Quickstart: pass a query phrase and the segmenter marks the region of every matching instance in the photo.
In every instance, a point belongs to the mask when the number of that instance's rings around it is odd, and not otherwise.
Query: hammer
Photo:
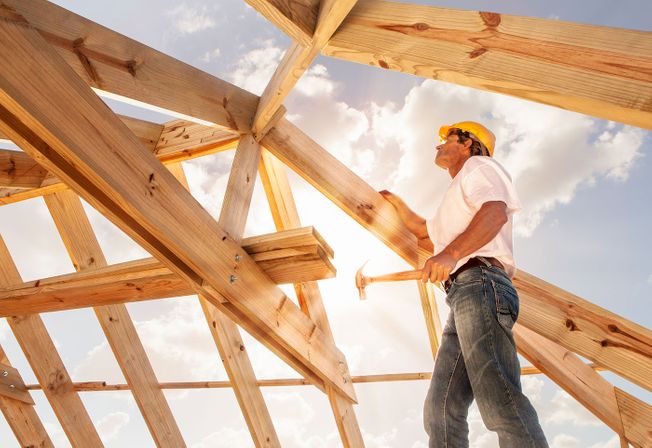
[[[370,284],[376,282],[402,281],[409,280],[420,280],[422,277],[422,270],[417,270],[405,271],[393,273],[372,277],[367,277],[362,274],[362,270],[366,264],[366,262],[356,273],[355,281],[359,292],[359,296],[360,300],[364,300],[367,298],[365,290],[365,287]]]

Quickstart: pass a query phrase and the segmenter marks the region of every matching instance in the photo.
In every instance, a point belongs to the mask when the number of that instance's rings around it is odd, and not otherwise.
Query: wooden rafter
[[[548,289],[547,284],[520,270],[515,279],[521,298],[520,323],[544,336],[551,338],[567,349],[575,352],[647,388],[652,388],[652,339],[650,330],[644,328],[555,287]],[[286,120],[282,120],[265,138],[262,143],[275,155],[413,266],[417,266],[419,249],[415,238],[402,224],[394,208],[367,184],[326,151]],[[583,313],[593,319],[592,324],[583,320]],[[547,322],[541,326],[536,322]]]
[[[270,124],[280,119],[278,111],[282,107],[282,103],[300,78],[323,48],[354,5],[357,0],[323,0],[319,6],[319,13],[314,33],[306,44],[296,40],[286,52],[280,64],[277,68],[261,97],[254,119],[252,130],[259,141],[270,128]],[[268,3],[273,3],[266,1],[251,2],[257,9],[269,18],[273,19]]]
[[[13,10],[35,27],[77,74],[91,87],[209,122],[241,132],[249,132],[258,101],[258,97],[235,86],[82,17],[45,0],[3,0],[5,15],[11,19]]]
[[[256,447],[280,447],[280,443],[264,399],[257,383],[256,376],[238,328],[232,321],[201,295],[199,300],[213,338],[218,350],[253,441]],[[242,237],[253,191],[257,161],[260,151],[259,146],[251,136],[244,136],[240,141],[232,166],[220,216],[220,224],[231,231],[233,238],[239,243],[243,242]],[[173,165],[173,174],[188,189],[188,185],[183,168],[179,162]]]
[[[518,97],[652,130],[652,37],[652,33],[646,32],[484,12],[468,11],[372,0],[360,0],[322,52],[327,55],[351,61]]]
[[[315,325],[273,283],[248,255],[222,231],[212,218],[158,161],[151,153],[144,151],[134,135],[115,116],[48,44],[38,32],[25,23],[24,19],[11,16],[0,23],[0,56],[13,58],[12,68],[0,73],[0,128],[15,142],[159,259],[192,284],[197,293],[203,294],[262,342],[321,388],[333,386],[354,400],[354,393],[350,382],[337,368],[343,356]],[[241,281],[231,282],[230,277],[236,270]],[[242,256],[239,263],[233,264],[234,254]]]
[[[284,166],[267,151],[263,151],[259,169],[265,190],[276,226],[278,230],[297,228],[301,226],[300,220]],[[364,443],[352,404],[333,389],[329,387],[328,395],[340,436],[344,447],[351,448],[363,447]],[[302,309],[334,343],[333,336],[317,282],[295,283],[295,289]],[[345,364],[343,368],[349,369]]]
[[[73,446],[84,447],[88,446],[99,447],[103,446],[98,434],[79,396],[72,386],[72,381],[42,320],[38,314],[11,316],[7,318],[9,325],[28,361],[66,435]],[[0,287],[23,282],[2,239],[0,238]]]
[[[0,395],[0,409],[16,438],[22,447],[55,448],[48,435],[42,422],[36,412],[33,406],[24,402]],[[3,349],[0,346],[0,364],[7,365],[11,365]]]
[[[315,29],[318,16],[320,0],[244,0],[250,5],[258,11],[296,41],[307,47]]]
[[[186,446],[180,431],[169,406],[158,384],[157,379],[138,334],[125,305],[121,304],[113,304],[94,308],[95,313],[124,376],[130,386],[136,403],[157,446],[174,448]],[[104,255],[79,198],[71,191],[63,191],[44,197],[46,204],[52,216],[74,266],[79,271],[92,270],[107,265]]]
[[[636,446],[652,446],[652,434],[649,430],[652,426],[652,407],[629,394],[616,388],[574,354],[518,323],[514,328],[514,335],[520,353],[549,377],[554,378],[556,383],[612,429]]]

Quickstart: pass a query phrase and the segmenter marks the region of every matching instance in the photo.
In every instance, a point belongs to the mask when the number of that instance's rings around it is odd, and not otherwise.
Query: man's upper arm
[[[521,209],[521,204],[511,180],[505,173],[499,171],[499,168],[489,164],[485,164],[476,168],[470,173],[466,177],[463,181],[462,186],[466,199],[472,207],[478,210],[486,203],[497,202],[502,202],[505,207],[505,212],[507,216],[513,214]]]

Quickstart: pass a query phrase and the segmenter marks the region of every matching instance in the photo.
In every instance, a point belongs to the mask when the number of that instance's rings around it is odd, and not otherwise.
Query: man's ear
[[[469,138],[463,143],[466,148],[470,148],[471,144],[472,146],[473,140],[470,138]]]

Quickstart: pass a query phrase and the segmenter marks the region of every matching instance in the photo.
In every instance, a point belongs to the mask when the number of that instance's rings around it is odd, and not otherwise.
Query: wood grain
[[[327,55],[351,61],[513,96],[643,128],[652,129],[652,33],[648,32],[579,24],[555,20],[520,17],[486,12],[469,11],[387,2],[379,0],[360,0],[322,52]]]

